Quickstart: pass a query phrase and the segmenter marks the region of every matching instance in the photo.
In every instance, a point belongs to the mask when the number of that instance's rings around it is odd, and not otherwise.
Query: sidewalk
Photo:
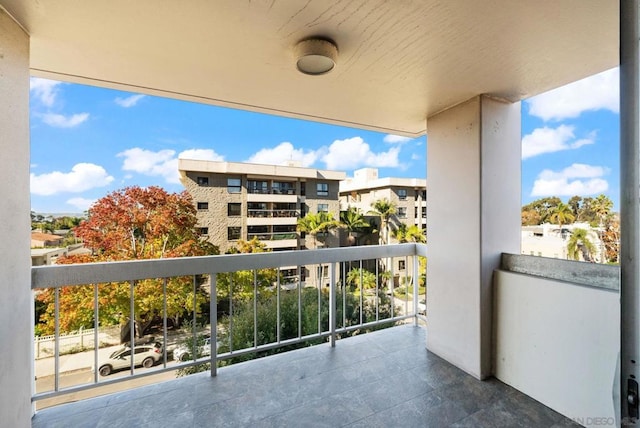
[[[91,370],[95,364],[94,349],[78,353],[59,355],[59,374],[67,374],[84,370]],[[55,371],[55,357],[47,357],[35,360],[34,365],[35,375],[36,379],[54,375]],[[168,336],[166,345],[167,353],[167,358],[171,360],[171,355],[178,342],[190,335],[187,333],[180,333]],[[111,353],[125,346],[124,344],[119,344],[98,349],[98,365],[109,357]],[[156,340],[162,341],[162,337],[156,337]],[[208,334],[208,331],[203,331],[202,334]]]

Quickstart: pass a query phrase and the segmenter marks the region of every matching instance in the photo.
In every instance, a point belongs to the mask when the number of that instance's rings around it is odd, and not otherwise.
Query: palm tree
[[[387,199],[381,199],[376,201],[371,205],[373,209],[370,213],[371,214],[379,216],[381,219],[381,227],[384,231],[384,244],[388,243],[389,233],[389,221],[390,217],[396,213],[396,204],[392,202]]]
[[[426,238],[422,231],[418,226],[414,225],[408,226],[404,223],[401,223],[398,228],[393,231],[392,233],[395,239],[402,243],[409,242],[424,243],[426,242]]]
[[[348,234],[348,240],[350,246],[354,245],[358,242],[355,234],[363,231],[370,227],[369,223],[365,219],[359,209],[355,207],[348,207],[347,211],[342,212],[340,216],[341,218],[341,226],[347,230]]]
[[[598,218],[599,222],[599,227],[603,227],[606,219],[610,214],[611,210],[613,206],[613,202],[609,198],[603,194],[599,194],[596,198],[592,200],[591,205],[592,210]]]
[[[326,234],[340,226],[340,222],[334,219],[332,213],[322,211],[315,214],[309,213],[304,217],[299,219],[297,225],[297,231],[310,234],[314,239],[314,247],[316,247],[317,243],[318,234]]]
[[[573,229],[571,237],[567,244],[568,256],[574,260],[579,260],[581,254],[584,261],[588,262],[592,261],[591,255],[596,249],[594,244],[590,241],[588,236],[589,232],[587,230],[579,228]]]
[[[575,220],[575,216],[573,212],[571,207],[567,204],[560,202],[557,206],[553,208],[549,220],[559,225],[560,233],[562,237],[562,228],[563,224],[571,223]]]

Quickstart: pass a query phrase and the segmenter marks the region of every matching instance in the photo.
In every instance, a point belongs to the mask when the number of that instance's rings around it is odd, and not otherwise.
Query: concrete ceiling
[[[517,101],[618,65],[618,1],[608,0],[419,0],[200,0],[178,1],[137,0],[0,0],[0,5],[30,33],[32,75],[276,114],[412,136],[426,133],[426,118],[481,93]],[[321,77],[300,74],[294,67],[293,47],[299,40],[313,36],[332,38],[339,47],[338,64],[332,73]]]

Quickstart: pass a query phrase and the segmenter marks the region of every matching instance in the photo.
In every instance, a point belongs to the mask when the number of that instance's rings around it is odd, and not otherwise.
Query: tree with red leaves
[[[59,259],[60,264],[197,256],[218,254],[218,248],[198,236],[196,229],[196,211],[191,198],[186,192],[171,194],[156,186],[145,188],[134,186],[113,192],[95,202],[88,211],[88,218],[75,228],[76,236],[84,241],[86,247],[92,250],[92,256],[72,256]],[[60,331],[70,331],[93,325],[93,286],[65,287],[60,290]],[[144,332],[154,319],[163,314],[163,281],[159,279],[136,280],[134,306],[135,320],[139,332]],[[112,283],[99,285],[99,320],[102,325],[128,322],[130,311],[130,283]],[[193,310],[195,297],[197,308],[207,301],[208,297],[201,287],[194,288],[192,277],[176,277],[167,280],[167,316],[177,321],[182,314]],[[40,331],[47,334],[54,330],[54,290],[47,290],[37,296],[47,306],[40,318]]]

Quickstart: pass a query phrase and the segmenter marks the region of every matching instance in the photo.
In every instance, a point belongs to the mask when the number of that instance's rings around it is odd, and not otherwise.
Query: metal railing
[[[294,209],[295,210],[286,209],[288,210],[278,209],[248,209],[247,215],[251,218],[260,217],[264,218],[265,217],[269,218],[273,217],[277,218],[284,217],[299,217],[299,211]]]
[[[55,345],[52,371],[53,385],[45,391],[35,391],[31,400],[36,401],[134,378],[210,363],[211,374],[215,376],[218,363],[246,358],[250,355],[282,351],[297,345],[329,341],[332,347],[339,337],[412,319],[416,323],[427,320],[424,311],[425,294],[419,294],[419,257],[426,257],[426,244],[401,244],[396,245],[354,247],[165,259],[32,267],[32,288],[35,294],[47,289],[54,294],[53,313],[56,342],[61,336],[61,294],[84,286],[93,302],[94,343],[98,343],[100,311],[108,311],[110,302],[104,300],[103,291],[118,286],[128,290],[130,318],[127,322],[129,331],[136,333],[136,292],[150,281],[157,281],[158,293],[162,300],[162,355],[153,368],[138,369],[132,357],[128,367],[129,376],[107,380],[100,374],[101,360],[98,348],[94,347],[92,361],[94,369],[91,381],[66,387],[61,386],[60,347]],[[191,325],[187,334],[193,361],[173,362],[167,349],[170,337],[168,330],[168,300],[176,297],[166,291],[175,279],[189,277],[187,288],[191,287],[192,300],[186,300],[181,304],[190,311]],[[296,287],[284,287],[288,281],[278,268],[297,266]],[[209,330],[211,339],[210,356],[199,357],[199,340]],[[199,311],[196,295],[204,293],[209,297],[208,314]],[[197,319],[209,316],[209,327],[197,328]],[[131,333],[128,345],[131,350],[141,343]],[[394,270],[400,259],[406,268],[397,276]],[[243,330],[249,341],[238,339]],[[328,278],[315,273],[328,271]],[[297,324],[293,330],[285,330],[292,323]],[[263,315],[271,320],[265,324]]]
[[[266,187],[248,187],[247,192],[251,194],[269,194],[290,195],[296,195],[296,188]]]
[[[248,239],[250,240],[256,238],[261,241],[268,241],[285,240],[298,239],[298,235],[297,232],[265,232],[263,233],[248,233]]]

